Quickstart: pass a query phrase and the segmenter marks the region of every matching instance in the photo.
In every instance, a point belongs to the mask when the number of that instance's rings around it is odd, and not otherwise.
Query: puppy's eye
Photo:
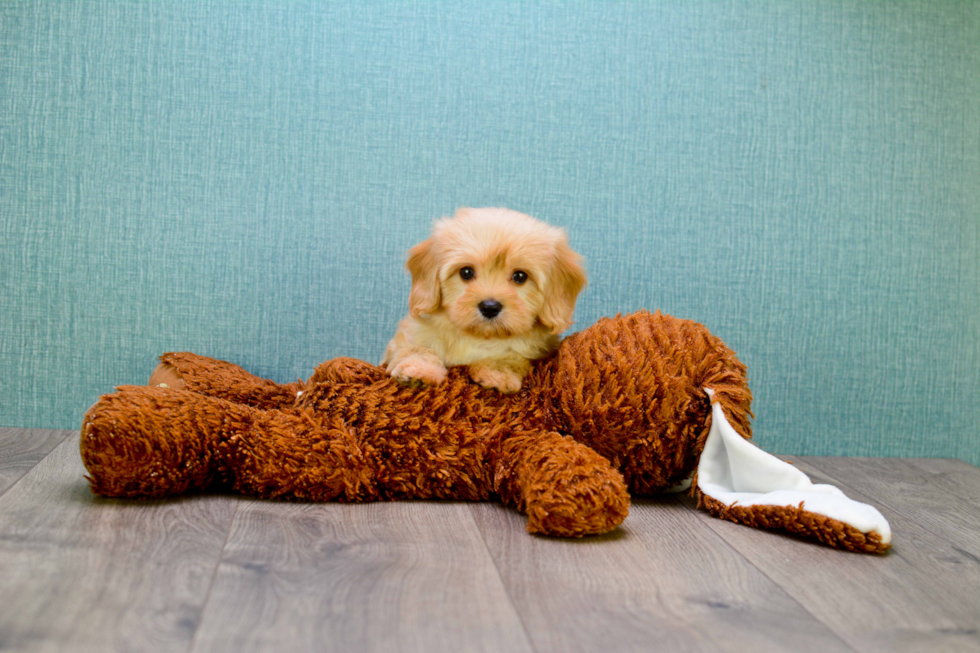
[[[472,280],[475,276],[475,272],[473,268],[468,266],[460,269],[459,274],[461,278],[465,281]]]
[[[519,285],[524,283],[527,281],[528,277],[527,273],[523,271],[518,270],[513,273],[511,278],[513,282]]]

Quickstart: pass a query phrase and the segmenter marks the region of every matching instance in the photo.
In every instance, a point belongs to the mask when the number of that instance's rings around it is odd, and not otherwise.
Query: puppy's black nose
[[[484,300],[478,304],[478,308],[481,314],[487,319],[491,319],[497,316],[502,310],[502,305],[496,300],[491,299],[489,300]]]

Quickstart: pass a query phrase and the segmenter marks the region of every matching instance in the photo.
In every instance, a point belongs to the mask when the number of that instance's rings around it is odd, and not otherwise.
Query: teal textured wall
[[[703,322],[737,351],[751,370],[758,442],[775,452],[808,454],[946,456],[980,461],[980,3],[862,1],[559,3],[439,2],[35,1],[0,3],[0,425],[77,428],[86,407],[116,384],[144,382],[160,351],[189,350],[237,362],[261,375],[283,381],[308,376],[316,362],[342,354],[376,361],[406,306],[408,279],[401,266],[405,249],[425,236],[431,220],[462,205],[504,205],[568,227],[573,245],[587,257],[592,282],[579,303],[577,324],[644,306]]]

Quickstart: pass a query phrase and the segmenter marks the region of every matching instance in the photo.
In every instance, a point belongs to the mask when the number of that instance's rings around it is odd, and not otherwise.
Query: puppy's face
[[[580,263],[581,257],[570,248],[564,231],[517,212],[504,209],[460,209],[453,218],[436,222],[432,237],[410,250],[408,265],[414,279],[409,305],[413,316],[443,310],[455,327],[472,335],[490,338],[508,337],[527,333],[539,322],[556,334],[570,327],[576,297],[587,281]]]

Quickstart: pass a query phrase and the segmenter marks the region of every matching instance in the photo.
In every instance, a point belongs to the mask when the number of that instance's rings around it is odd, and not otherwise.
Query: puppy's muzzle
[[[487,319],[492,319],[498,315],[502,311],[503,307],[501,303],[492,299],[482,301],[478,304],[478,308],[481,314]]]

